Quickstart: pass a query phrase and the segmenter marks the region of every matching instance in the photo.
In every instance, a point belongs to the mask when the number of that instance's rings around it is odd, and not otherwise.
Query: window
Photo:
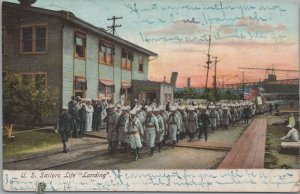
[[[21,54],[28,54],[45,53],[47,50],[47,29],[46,25],[33,25],[31,26],[22,26],[21,29]]]
[[[30,84],[31,80],[32,82],[33,76],[32,74],[22,74],[22,80],[24,85],[26,85]]]
[[[112,65],[113,61],[112,60],[112,55],[113,51],[112,47],[101,44],[99,46],[99,63],[102,64]]]
[[[36,74],[35,77],[35,85],[38,90],[42,90],[45,89],[46,83],[46,74]]]
[[[34,85],[37,90],[43,90],[45,89],[47,84],[46,81],[47,80],[46,73],[21,73],[23,84],[26,85],[30,84],[33,80],[34,84]]]
[[[139,56],[138,61],[138,71],[140,72],[144,72],[144,57],[143,56]]]
[[[74,96],[78,97],[76,96],[78,96],[82,98],[85,98],[86,97],[87,83],[86,79],[81,77],[75,77],[74,82]]]
[[[126,104],[128,101],[129,103],[129,100],[131,97],[132,90],[131,83],[130,83],[126,81],[122,81],[121,84],[121,95],[124,95]]]
[[[79,31],[75,31],[75,57],[81,58],[85,58],[86,56],[86,37],[85,33]]]
[[[99,97],[107,99],[109,99],[113,100],[113,95],[115,91],[115,86],[113,81],[101,80],[99,82]]]
[[[122,57],[121,66],[124,70],[125,69],[131,70],[132,64],[134,57],[133,52],[132,52],[128,50],[123,49],[122,52]]]
[[[45,52],[46,50],[46,28],[41,26],[37,26],[36,29],[36,51],[39,52]]]
[[[33,28],[31,27],[27,27],[22,29],[23,33],[23,53],[32,53],[33,51]]]

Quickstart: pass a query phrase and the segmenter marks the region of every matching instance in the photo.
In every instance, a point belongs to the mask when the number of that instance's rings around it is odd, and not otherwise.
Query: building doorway
[[[146,99],[148,104],[151,104],[154,100],[155,98],[157,102],[157,96],[156,92],[148,92],[147,94],[147,98]]]

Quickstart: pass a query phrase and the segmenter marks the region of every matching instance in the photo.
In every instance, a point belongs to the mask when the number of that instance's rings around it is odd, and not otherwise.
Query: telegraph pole
[[[244,75],[244,71],[242,71],[242,82],[243,86],[242,84],[243,90],[243,95],[242,93],[243,97],[243,102],[244,100],[245,86],[245,80]]]
[[[115,35],[116,29],[117,27],[121,27],[123,25],[116,25],[116,20],[124,18],[122,17],[117,17],[113,16],[112,18],[108,18],[107,20],[112,20],[113,22],[112,26],[108,26],[108,28],[107,26],[108,30],[111,30],[112,34]]]
[[[208,85],[207,87],[208,83],[208,77],[210,65],[211,62],[212,64],[212,61],[210,61],[210,56],[211,58],[210,51],[211,39],[211,35],[209,35],[209,41],[208,54],[207,52],[208,59],[206,63],[207,64],[207,68],[206,81],[205,88],[205,92],[208,92]]]
[[[214,61],[215,68],[214,66],[214,75],[215,73],[214,78],[214,91],[215,89],[214,94],[214,104],[216,102],[217,92],[217,64],[219,61],[218,62],[218,57],[216,56],[212,58],[216,59]]]

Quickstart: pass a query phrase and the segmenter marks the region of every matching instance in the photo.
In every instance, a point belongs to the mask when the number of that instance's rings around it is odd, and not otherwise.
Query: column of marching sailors
[[[108,149],[113,152],[117,150],[124,150],[130,147],[135,156],[135,160],[140,159],[140,151],[145,144],[149,149],[149,155],[153,156],[156,146],[161,153],[167,140],[169,140],[173,149],[179,141],[189,138],[189,141],[201,140],[204,135],[204,141],[208,141],[208,131],[215,132],[215,130],[223,128],[228,129],[230,123],[233,127],[237,123],[244,119],[244,123],[248,123],[249,118],[257,113],[255,104],[249,101],[233,104],[229,103],[205,104],[197,104],[193,103],[185,106],[175,102],[171,106],[169,101],[166,105],[158,105],[155,101],[150,105],[146,105],[145,100],[139,105],[136,99],[133,107],[109,104],[109,102],[77,98],[72,97],[67,107],[63,107],[63,112],[60,116],[59,129],[64,147],[64,152],[68,151],[66,143],[70,134],[80,138],[87,132],[94,131],[98,131],[103,121],[106,123],[107,140],[109,145]]]

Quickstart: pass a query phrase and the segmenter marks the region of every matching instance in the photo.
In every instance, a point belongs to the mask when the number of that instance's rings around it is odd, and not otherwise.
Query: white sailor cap
[[[134,109],[130,111],[129,114],[134,115],[136,114],[136,110]]]
[[[172,106],[174,107],[171,107],[170,111],[176,111],[176,107]]]
[[[147,112],[152,112],[153,110],[153,108],[152,107],[148,107],[147,110]]]
[[[116,107],[112,104],[109,104],[108,108],[111,108],[109,109],[114,108]]]
[[[63,106],[62,109],[63,110],[68,110],[68,107],[67,106]]]
[[[165,110],[165,106],[162,105],[160,106],[159,107],[160,110]]]
[[[129,111],[131,109],[126,106],[125,106],[120,109],[123,111]]]
[[[153,112],[154,111],[155,112],[159,112],[161,110],[158,108],[154,108]]]

